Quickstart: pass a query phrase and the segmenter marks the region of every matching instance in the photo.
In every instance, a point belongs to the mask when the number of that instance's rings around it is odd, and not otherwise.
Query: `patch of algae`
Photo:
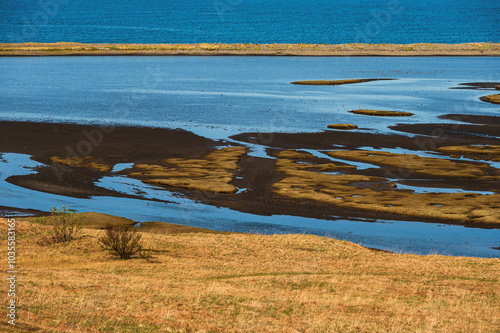
[[[327,127],[331,129],[344,130],[351,130],[356,129],[359,127],[353,124],[331,124],[327,126]]]
[[[308,164],[296,163],[291,160],[287,159],[278,159],[276,162],[276,166],[279,168],[283,168],[288,169],[292,167],[296,170],[315,170],[323,172],[332,172],[342,170],[351,169],[355,171],[356,167],[351,165],[345,165],[333,163],[313,164]]]
[[[484,101],[485,102],[496,104],[500,104],[500,94],[495,94],[497,95],[489,95],[481,97],[480,96],[480,100]]]
[[[299,152],[293,149],[287,149],[289,150],[284,150],[278,153],[277,156],[278,158],[295,159],[304,159],[317,158],[317,157],[307,152]]]
[[[79,157],[63,158],[59,156],[53,156],[49,158],[53,163],[57,163],[74,167],[84,167],[92,169],[103,172],[109,172],[112,170],[112,166],[96,162],[92,156],[83,157]]]
[[[304,165],[291,161],[277,160],[277,170],[288,175],[284,179],[274,184],[274,192],[286,197],[303,200],[313,200],[342,207],[409,216],[413,217],[466,222],[500,223],[500,195],[496,194],[488,195],[482,195],[474,193],[415,193],[410,190],[403,190],[395,189],[395,184],[383,178],[358,175],[334,175],[302,170]]]
[[[357,110],[353,110],[349,112],[351,113],[363,115],[374,116],[398,117],[407,117],[412,116],[415,114],[409,112],[395,111],[385,111],[373,110],[363,109],[359,109]]]
[[[238,190],[234,185],[230,184],[235,178],[234,174],[230,172],[238,169],[238,163],[241,157],[247,153],[248,148],[244,147],[228,147],[211,152],[206,155],[204,159],[192,159],[174,158],[163,160],[166,163],[174,167],[156,165],[142,164],[138,164],[133,167],[143,170],[140,172],[135,172],[128,175],[130,177],[143,179],[143,182],[156,185],[163,185],[207,192],[224,193],[234,193]]]
[[[289,168],[292,164],[296,170],[315,170],[325,172],[331,172],[340,170],[345,169],[356,169],[356,167],[351,165],[346,164],[332,163],[328,163],[306,164],[307,163],[294,164],[293,160],[302,160],[306,159],[311,160],[317,159],[317,157],[307,152],[301,152],[291,149],[287,149],[289,150],[284,150],[277,154],[278,160],[277,158],[276,165],[279,167]]]
[[[396,167],[404,170],[401,172],[406,173],[410,172],[442,177],[452,177],[487,178],[500,179],[500,177],[487,175],[485,171],[495,171],[488,164],[456,163],[447,159],[424,157],[413,154],[400,154],[381,151],[332,151],[327,153],[331,157],[354,161],[364,162],[372,164]]]
[[[470,157],[473,159],[487,160],[496,161],[500,161],[500,146],[498,145],[481,146],[475,145],[470,145],[468,146],[450,146],[438,148],[437,150],[445,153],[453,157],[458,157],[463,156]]]

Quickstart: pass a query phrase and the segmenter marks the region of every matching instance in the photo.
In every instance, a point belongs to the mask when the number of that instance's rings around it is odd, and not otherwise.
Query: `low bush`
[[[53,226],[48,230],[49,238],[46,239],[47,243],[57,243],[68,242],[76,238],[85,223],[85,216],[81,213],[77,213],[74,211],[69,209],[65,206],[62,206],[62,210],[56,207],[51,207],[51,216],[39,217],[34,221],[40,224]]]
[[[108,225],[106,229],[105,235],[99,239],[99,243],[107,250],[113,255],[118,256],[122,259],[128,259],[132,257],[135,253],[141,253],[142,249],[141,241],[142,234],[138,233],[135,229],[133,229],[129,226],[112,226]]]

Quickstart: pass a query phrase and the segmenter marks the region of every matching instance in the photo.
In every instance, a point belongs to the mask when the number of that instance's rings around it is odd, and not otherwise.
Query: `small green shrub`
[[[75,211],[69,209],[65,206],[62,206],[62,209],[55,207],[50,208],[51,215],[46,217],[39,217],[34,221],[40,224],[53,226],[49,231],[49,238],[46,239],[47,243],[57,243],[68,242],[76,238],[85,223],[84,221],[85,217],[82,213],[75,213]]]
[[[142,246],[140,242],[142,235],[135,230],[128,226],[110,226],[108,225],[106,229],[106,234],[99,239],[100,244],[113,255],[118,256],[122,259],[128,259],[137,253],[141,253],[142,249]]]

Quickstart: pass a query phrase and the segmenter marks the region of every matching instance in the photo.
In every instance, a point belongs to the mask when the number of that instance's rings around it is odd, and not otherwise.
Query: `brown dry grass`
[[[425,56],[440,55],[463,56],[500,56],[500,43],[437,44],[423,43],[403,45],[399,44],[341,44],[337,45],[321,44],[254,44],[248,43],[226,44],[222,43],[212,44],[207,43],[193,44],[93,44],[61,42],[59,43],[0,43],[0,56],[22,55],[27,56],[33,55],[54,56],[79,54],[100,55],[218,55],[240,55],[244,54],[261,55],[286,55],[323,56],[378,55],[389,56]]]
[[[308,235],[261,235],[190,233],[180,234],[143,234],[143,240],[154,251],[151,259],[116,260],[98,247],[97,239],[104,231],[85,228],[83,237],[66,245],[39,246],[37,242],[43,227],[30,228],[27,222],[18,221],[18,332],[322,332],[498,332],[500,303],[498,292],[500,260],[458,257],[403,255],[371,250],[348,242]],[[3,319],[1,328],[2,332],[13,332]],[[5,236],[5,219],[0,219],[0,229]],[[0,246],[7,248],[4,236]],[[0,313],[5,319],[5,309]],[[4,279],[3,290],[7,287]]]

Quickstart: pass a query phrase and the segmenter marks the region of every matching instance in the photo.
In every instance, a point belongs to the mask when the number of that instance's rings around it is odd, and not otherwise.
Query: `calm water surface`
[[[480,57],[419,57],[397,58],[373,57],[351,58],[347,57],[319,58],[295,57],[46,57],[42,58],[0,58],[0,81],[5,83],[0,86],[0,119],[90,123],[112,122],[116,124],[174,128],[182,128],[210,138],[226,138],[232,134],[255,131],[315,132],[332,123],[355,123],[361,127],[387,132],[387,127],[401,122],[414,123],[437,121],[439,115],[450,113],[498,115],[498,106],[479,101],[479,97],[486,95],[484,91],[448,89],[464,82],[500,81],[500,58]],[[292,81],[314,79],[345,79],[350,78],[392,78],[397,80],[338,86],[308,86],[290,85]],[[379,118],[354,115],[347,111],[361,108],[408,111],[416,114],[410,118]]]

